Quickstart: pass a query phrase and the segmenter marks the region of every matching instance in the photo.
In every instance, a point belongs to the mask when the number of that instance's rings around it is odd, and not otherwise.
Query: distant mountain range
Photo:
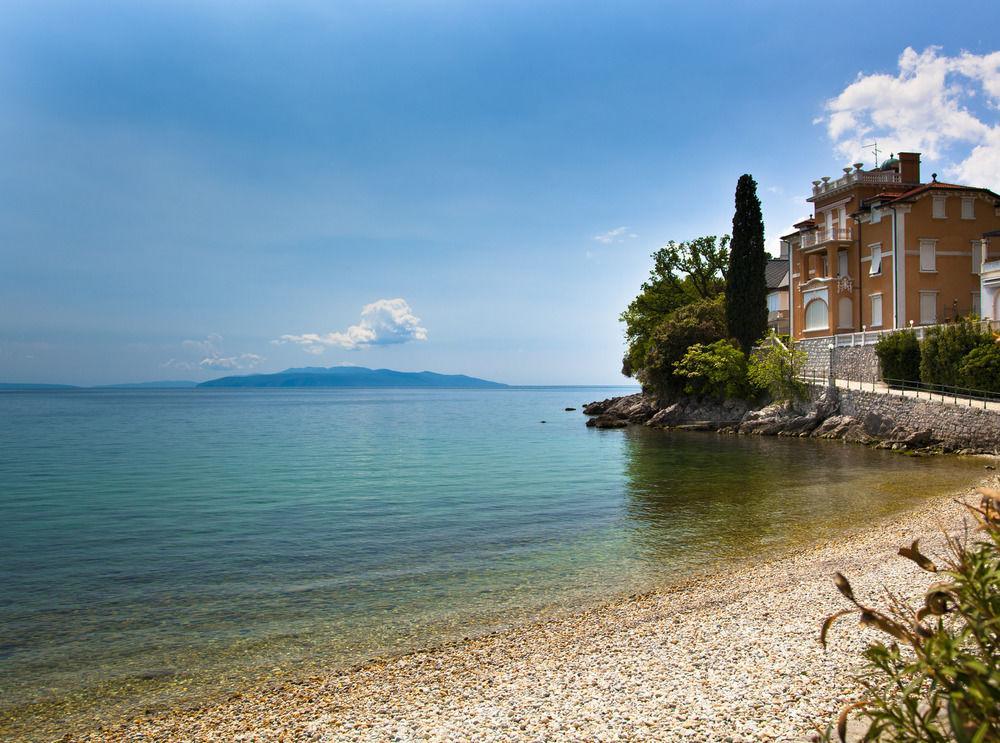
[[[0,391],[31,390],[115,389],[173,389],[212,388],[421,388],[500,389],[508,385],[463,375],[447,375],[430,372],[402,372],[385,369],[372,369],[354,366],[290,368],[278,373],[222,377],[201,383],[185,380],[168,380],[83,387],[74,385],[30,383],[0,383]]]
[[[386,369],[372,369],[354,366],[290,368],[278,373],[225,377],[200,383],[197,387],[223,388],[320,388],[338,387],[351,388],[438,388],[493,389],[504,388],[508,385],[463,375],[445,375],[427,371],[417,372],[402,372]]]

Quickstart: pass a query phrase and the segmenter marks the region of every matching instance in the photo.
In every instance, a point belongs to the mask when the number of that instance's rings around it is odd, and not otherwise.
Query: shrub
[[[745,397],[748,391],[747,372],[747,362],[745,354],[728,340],[720,340],[708,345],[697,343],[689,347],[683,358],[675,364],[675,375],[685,379],[684,391],[689,394],[701,395],[720,399]]]
[[[652,333],[642,366],[636,373],[644,388],[656,395],[669,397],[683,392],[687,379],[676,374],[675,364],[683,359],[689,348],[696,344],[708,345],[726,337],[724,299],[721,295],[715,299],[698,301],[680,308],[668,314]]]
[[[875,351],[880,363],[883,380],[920,381],[921,348],[915,332],[911,331],[902,331],[882,336],[876,344]]]
[[[889,595],[889,609],[870,608],[857,600],[847,579],[838,572],[835,586],[854,607],[826,618],[819,639],[825,645],[830,626],[842,615],[857,614],[862,624],[878,629],[892,638],[888,644],[877,642],[865,649],[866,673],[860,677],[861,698],[842,712],[836,728],[841,741],[845,740],[847,716],[853,709],[870,723],[863,740],[976,742],[1000,740],[1000,491],[980,488],[983,498],[979,508],[969,506],[987,537],[971,543],[947,537],[949,553],[941,567],[920,552],[917,540],[898,553],[946,580],[930,585],[924,596],[923,606],[915,610],[896,596]],[[821,739],[830,740],[833,731],[829,726]]]
[[[1000,392],[1000,345],[995,342],[976,347],[964,358],[959,369],[961,385],[970,388],[994,392]]]
[[[992,335],[981,328],[978,322],[965,320],[949,325],[930,328],[921,346],[920,381],[925,383],[950,386],[962,386],[962,378],[960,368],[965,357],[974,349],[980,346],[992,343]]]
[[[791,346],[787,347],[780,343],[772,342],[770,346],[756,349],[751,356],[748,367],[748,379],[750,384],[759,390],[768,392],[775,401],[788,401],[805,399],[807,395],[807,387],[801,378],[807,359],[807,354]]]

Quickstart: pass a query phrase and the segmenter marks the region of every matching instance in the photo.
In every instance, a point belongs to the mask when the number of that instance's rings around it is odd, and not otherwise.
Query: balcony
[[[832,227],[834,228],[822,228],[811,232],[803,233],[802,238],[801,245],[803,249],[820,247],[832,242],[848,242],[852,241],[852,232],[850,228]]]
[[[819,198],[858,185],[888,185],[901,183],[901,175],[894,171],[865,171],[858,169],[845,168],[845,175],[835,180],[825,176],[821,180],[813,181],[812,197],[807,201],[814,201]]]

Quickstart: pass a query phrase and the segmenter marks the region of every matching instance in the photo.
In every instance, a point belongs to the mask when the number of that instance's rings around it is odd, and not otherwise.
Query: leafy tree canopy
[[[706,236],[679,243],[672,240],[652,255],[653,265],[648,280],[644,282],[638,295],[620,316],[620,320],[625,323],[628,348],[622,372],[631,377],[643,369],[653,332],[669,313],[701,299],[710,299],[724,291],[729,260],[729,237]]]

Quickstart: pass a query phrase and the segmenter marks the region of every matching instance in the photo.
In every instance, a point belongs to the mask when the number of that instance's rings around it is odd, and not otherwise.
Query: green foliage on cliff
[[[859,601],[846,577],[838,573],[835,586],[853,607],[826,618],[819,636],[824,646],[831,625],[844,615],[857,615],[861,624],[884,632],[888,642],[872,642],[864,652],[865,672],[858,679],[861,698],[843,711],[836,726],[839,739],[845,740],[848,714],[853,711],[868,723],[864,741],[887,740],[909,743],[939,742],[980,743],[1000,740],[1000,491],[980,488],[983,498],[978,508],[969,506],[981,529],[961,539],[947,537],[948,554],[938,564],[920,552],[917,540],[898,552],[938,578],[925,592],[922,606],[913,607],[890,593],[887,608],[872,607]],[[832,724],[820,738],[831,740],[834,733]]]
[[[640,367],[634,373],[646,389],[659,396],[672,396],[683,392],[688,379],[677,374],[675,365],[683,359],[689,348],[696,344],[709,345],[726,337],[724,300],[721,295],[713,299],[703,299],[682,307],[668,314],[655,328],[649,340]]]
[[[733,219],[733,232],[725,293],[727,304],[727,325],[730,335],[736,339],[744,353],[750,353],[753,345],[765,336],[767,329],[767,293],[765,272],[767,261],[764,244],[764,228],[756,181],[749,174],[743,174],[738,181],[735,197],[735,211]]]
[[[808,354],[791,346],[787,347],[782,344],[772,342],[771,344],[757,349],[750,356],[747,375],[750,386],[768,393],[775,402],[792,401],[805,399],[808,393],[808,387],[800,378],[804,370]]]
[[[875,351],[880,363],[882,378],[888,380],[920,381],[921,350],[915,331],[903,331],[882,336],[875,345]]]
[[[747,380],[747,360],[745,354],[728,340],[720,340],[708,345],[697,343],[689,347],[683,358],[675,364],[675,375],[684,379],[684,393],[721,399],[746,397],[749,391]]]
[[[930,328],[921,346],[920,379],[924,383],[957,387],[965,386],[961,368],[964,360],[975,348],[993,343],[992,335],[982,329],[978,321],[965,320],[952,324]]]
[[[729,237],[706,236],[679,243],[672,241],[652,254],[653,266],[639,293],[620,316],[620,320],[625,323],[628,348],[623,364],[623,374],[634,377],[644,368],[651,340],[657,327],[673,312],[684,306],[700,300],[713,298],[723,291],[728,260]]]

